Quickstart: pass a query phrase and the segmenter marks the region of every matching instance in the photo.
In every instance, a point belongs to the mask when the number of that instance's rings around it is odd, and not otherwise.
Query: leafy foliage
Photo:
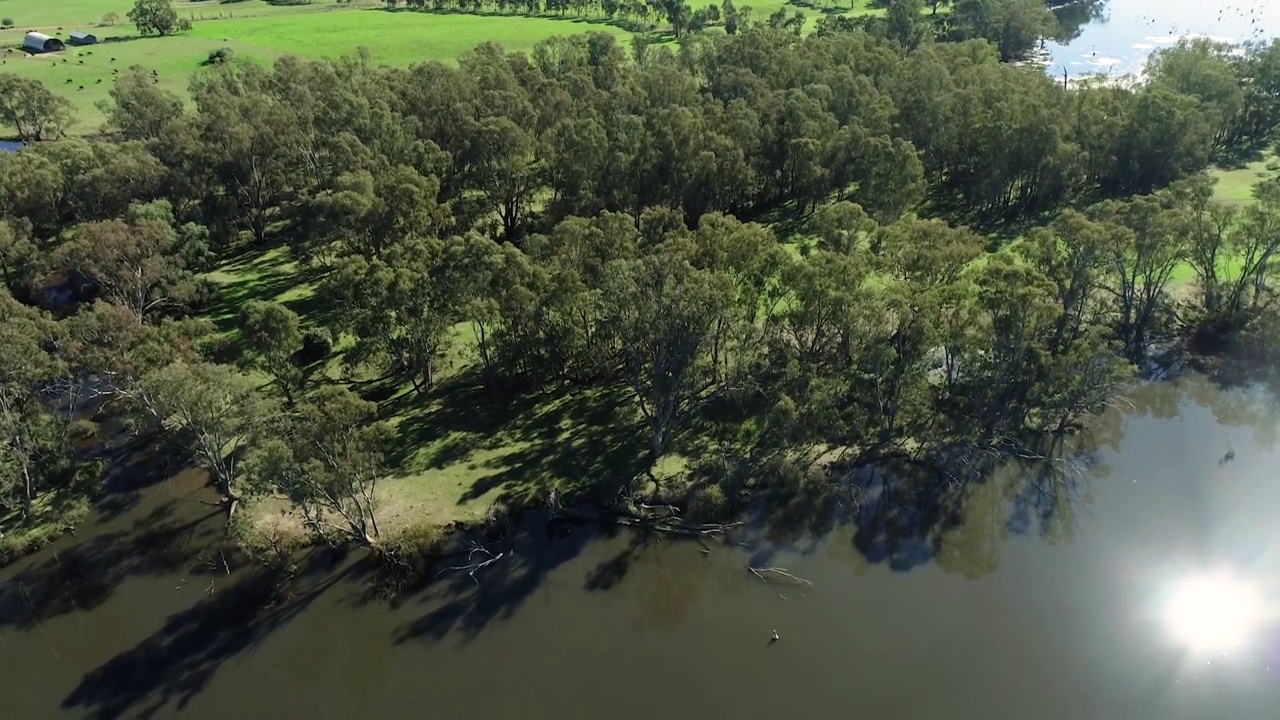
[[[7,456],[0,473],[0,504],[18,517],[44,493],[74,486],[70,428],[56,408],[72,386],[138,410],[142,426],[182,439],[230,503],[252,492],[286,497],[315,532],[381,546],[380,491],[425,437],[455,449],[444,415],[489,429],[494,412],[548,425],[559,446],[562,419],[536,407],[550,397],[603,397],[624,411],[594,424],[624,427],[626,438],[573,446],[575,452],[696,457],[732,476],[696,501],[708,516],[738,505],[758,473],[801,484],[841,462],[903,455],[943,469],[980,468],[1039,435],[1070,432],[1143,364],[1153,347],[1189,331],[1235,338],[1263,358],[1272,317],[1280,189],[1264,183],[1249,209],[1218,208],[1202,171],[1212,158],[1260,146],[1280,121],[1280,51],[1189,43],[1159,52],[1147,86],[1068,88],[1011,63],[1044,27],[1045,5],[1034,0],[959,0],[934,17],[920,1],[894,0],[882,19],[824,23],[810,35],[785,11],[758,22],[728,1],[715,12],[678,3],[613,5],[607,14],[668,22],[683,41],[678,49],[639,42],[630,54],[606,34],[549,40],[525,56],[483,44],[451,66],[377,67],[366,54],[337,61],[216,62],[196,75],[189,109],[137,67],[121,74],[104,109],[115,133],[100,142],[59,141],[0,156],[0,270],[5,284],[0,416]],[[56,111],[34,118],[12,99],[6,118],[37,138],[66,126]],[[207,361],[216,351],[271,380]],[[621,459],[622,487],[644,472]],[[1182,275],[1195,275],[1194,292],[1175,293]],[[160,13],[168,4],[142,0],[138,12]],[[697,32],[721,21],[726,34]]]

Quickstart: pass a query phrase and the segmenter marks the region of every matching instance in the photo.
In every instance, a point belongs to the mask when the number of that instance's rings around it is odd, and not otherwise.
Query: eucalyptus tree
[[[142,376],[129,395],[138,408],[163,428],[177,432],[190,443],[197,465],[208,472],[211,480],[228,504],[229,515],[233,516],[242,497],[242,461],[246,452],[258,438],[258,432],[278,413],[272,403],[258,391],[257,383],[225,365],[177,360]]]
[[[301,389],[303,378],[302,371],[294,362],[294,355],[304,347],[299,316],[287,307],[278,303],[255,300],[245,304],[240,312],[239,325],[241,336],[250,350],[252,363],[269,374],[289,405],[294,405],[296,391]]]
[[[677,239],[656,248],[653,253],[633,260],[615,260],[607,266],[605,281],[606,321],[618,344],[637,405],[649,429],[650,457],[655,460],[667,451],[674,436],[702,406],[740,387],[747,380],[753,359],[750,346],[734,343],[744,326],[733,318],[733,283],[729,275],[696,268],[690,261],[691,247]]]
[[[1112,295],[1117,308],[1116,327],[1118,337],[1130,359],[1137,362],[1145,356],[1151,333],[1157,329],[1161,311],[1168,301],[1167,293],[1175,270],[1186,254],[1186,242],[1179,210],[1169,206],[1166,198],[1151,196],[1138,196],[1129,201],[1107,201],[1094,210],[1097,218],[1110,225],[1107,252],[1109,268],[1107,289]]]
[[[361,399],[347,388],[327,386],[298,406],[296,411],[253,448],[246,459],[247,482],[251,491],[275,493],[284,497],[298,509],[309,529],[331,542],[346,536],[367,547],[376,547],[381,535],[378,519],[378,484],[386,474],[386,447],[393,434],[388,423],[377,419],[376,404]]]

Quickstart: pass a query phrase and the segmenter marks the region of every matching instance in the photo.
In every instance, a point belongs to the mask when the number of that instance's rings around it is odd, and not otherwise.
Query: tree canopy
[[[822,24],[807,36],[786,13],[758,21],[727,2],[715,14],[669,3],[662,10],[683,41],[628,52],[606,34],[551,39],[524,55],[485,43],[449,64],[379,67],[366,55],[316,62],[285,56],[268,67],[235,59],[205,68],[192,80],[190,108],[133,69],[121,74],[103,108],[113,133],[100,141],[60,140],[0,156],[0,263],[6,344],[0,356],[0,423],[9,460],[0,469],[0,502],[6,510],[31,506],[45,489],[76,486],[69,426],[55,410],[72,386],[132,409],[140,427],[178,439],[230,503],[266,492],[289,499],[314,532],[380,546],[379,495],[404,458],[391,439],[411,445],[460,384],[473,384],[485,412],[537,413],[549,397],[612,395],[630,416],[651,465],[670,455],[735,468],[734,477],[820,475],[844,464],[907,456],[946,475],[979,474],[1036,438],[1071,432],[1162,345],[1191,336],[1227,344],[1267,326],[1276,261],[1280,191],[1269,181],[1244,210],[1215,205],[1205,167],[1226,152],[1265,147],[1279,119],[1277,45],[1226,48],[1195,41],[1157,52],[1146,85],[1068,87],[1009,61],[1046,30],[1044,4],[1035,0],[960,0],[934,17],[920,1],[894,0],[883,18]],[[34,138],[65,126],[20,118]],[[1182,270],[1197,277],[1193,292],[1177,292]],[[732,33],[696,33],[720,17]]]

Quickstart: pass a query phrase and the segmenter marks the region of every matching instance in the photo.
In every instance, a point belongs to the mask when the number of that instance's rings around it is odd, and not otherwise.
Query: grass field
[[[43,0],[0,0],[0,15],[15,20],[13,32],[20,33],[33,29],[46,31],[62,28],[66,30],[111,30],[98,25],[108,13],[114,13],[127,25],[126,13],[133,7],[133,0],[60,0],[54,3]],[[196,2],[177,0],[173,4],[180,17],[195,21],[203,18],[234,17],[321,12],[339,7],[332,0],[315,2],[309,5],[289,6],[271,5],[261,0],[247,0],[231,3],[222,3],[217,0],[203,0]],[[353,6],[372,5],[373,0],[359,0]]]
[[[53,4],[39,0],[0,0],[0,16],[14,19],[16,27],[0,32],[0,71],[35,78],[72,101],[79,115],[73,134],[99,133],[104,119],[96,104],[107,99],[114,71],[138,64],[155,72],[158,86],[184,96],[191,76],[211,51],[226,46],[240,56],[267,62],[287,53],[312,58],[331,58],[354,53],[361,46],[369,49],[375,62],[398,66],[431,60],[451,62],[480,43],[493,40],[511,51],[526,51],[549,37],[594,31],[613,34],[625,42],[631,33],[602,21],[567,18],[464,14],[447,12],[386,12],[378,1],[360,0],[342,7],[329,0],[301,6],[271,6],[260,0],[223,4],[211,0],[174,3],[179,15],[193,21],[192,31],[171,37],[139,37],[131,24],[99,25],[105,14],[114,13],[124,19],[132,0],[70,0]],[[72,30],[90,30],[104,40],[99,45],[32,57],[20,49],[24,32],[33,28],[64,37]],[[778,9],[799,10],[808,16],[810,29],[821,13],[868,14],[884,12],[871,6],[872,0],[844,0],[836,4],[791,5],[783,0],[765,0],[751,5],[753,18],[762,20]]]
[[[1276,177],[1276,169],[1271,165],[1277,161],[1273,153],[1267,153],[1262,157],[1241,167],[1228,169],[1217,168],[1210,173],[1219,180],[1215,188],[1215,198],[1221,202],[1236,205],[1242,205],[1253,201],[1252,191],[1255,184],[1262,180]]]
[[[480,16],[452,13],[364,11],[302,14],[269,18],[240,18],[196,23],[189,39],[211,41],[253,54],[289,53],[312,58],[337,57],[351,53],[359,47],[368,47],[375,62],[398,66],[431,60],[450,62],[483,42],[497,41],[510,51],[528,51],[537,43],[554,36],[592,31],[608,33],[623,38],[630,37],[627,31],[604,23],[514,16]]]
[[[374,9],[199,21],[190,33],[168,37],[135,37],[132,25],[98,30],[105,41],[98,45],[45,55],[29,55],[10,46],[0,51],[0,71],[38,79],[73,102],[80,121],[71,131],[80,135],[98,132],[104,118],[96,103],[107,99],[115,70],[139,65],[156,72],[157,84],[184,96],[191,77],[213,50],[228,46],[238,55],[269,62],[284,53],[314,58],[337,57],[367,46],[376,62],[399,66],[430,60],[449,62],[486,40],[497,40],[510,50],[529,50],[540,41],[553,36],[592,31],[605,32],[626,38],[627,31],[608,25],[537,18],[505,17],[482,17],[454,14],[394,13]],[[9,36],[21,42],[21,34]]]

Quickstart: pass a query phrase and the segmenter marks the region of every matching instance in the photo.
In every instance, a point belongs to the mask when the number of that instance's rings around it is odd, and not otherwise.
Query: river
[[[1280,535],[1275,410],[1268,399],[1190,378],[1133,390],[1080,439],[1089,459],[1077,474],[1044,477],[1012,468],[966,490],[960,523],[923,533],[911,506],[874,502],[867,494],[858,524],[798,537],[755,526],[708,546],[581,527],[550,533],[531,523],[513,555],[469,577],[459,571],[394,604],[369,597],[360,559],[316,560],[291,598],[266,608],[266,586],[217,554],[222,518],[194,473],[116,495],[72,538],[0,572],[0,696],[5,717],[405,717],[776,718],[780,717],[1011,718],[1265,718],[1280,708]],[[778,566],[813,584],[765,584],[747,566]]]
[[[1049,43],[1048,71],[1060,78],[1064,69],[1072,77],[1087,73],[1118,74],[1138,73],[1152,49],[1174,45],[1181,37],[1204,36],[1227,42],[1267,41],[1280,33],[1280,0],[1096,0],[1066,4],[1055,11],[1067,26],[1065,43]]]

